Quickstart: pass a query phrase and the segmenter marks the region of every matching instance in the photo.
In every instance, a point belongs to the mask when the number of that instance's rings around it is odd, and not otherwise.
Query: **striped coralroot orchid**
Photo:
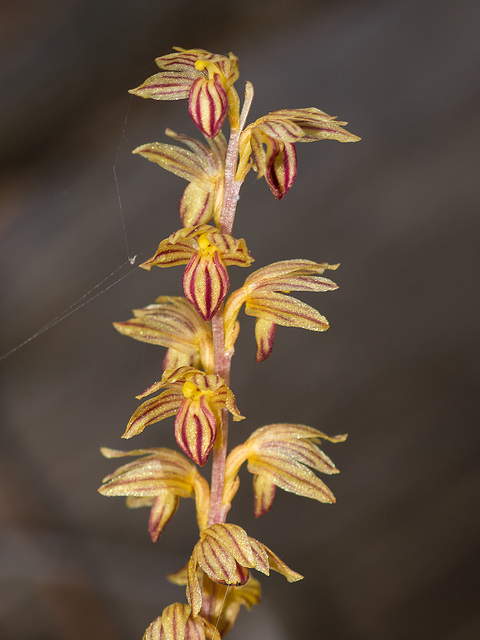
[[[270,424],[255,430],[243,443],[228,451],[229,415],[237,422],[243,419],[230,386],[231,361],[240,327],[238,315],[243,305],[246,314],[255,317],[256,361],[261,362],[272,354],[276,325],[323,332],[329,328],[328,320],[314,308],[289,294],[293,292],[328,292],[338,286],[323,273],[337,269],[338,265],[304,259],[288,259],[260,268],[249,275],[241,287],[229,294],[229,266],[250,267],[253,260],[243,239],[232,236],[240,189],[251,169],[264,178],[275,197],[280,200],[291,189],[297,173],[296,143],[327,139],[351,143],[360,139],[343,128],[345,124],[315,108],[282,109],[267,114],[247,124],[254,88],[247,81],[243,106],[234,85],[239,76],[237,57],[214,54],[204,50],[175,48],[174,52],[156,59],[160,71],[130,93],[155,100],[188,100],[188,115],[205,137],[204,142],[166,129],[167,136],[178,144],[155,142],[138,146],[134,152],[189,182],[178,204],[182,227],[160,243],[154,255],[142,264],[141,268],[184,266],[183,296],[162,296],[134,313],[131,319],[113,324],[119,333],[145,343],[166,348],[162,377],[137,397],[142,402],[128,422],[123,438],[139,437],[147,427],[174,416],[175,439],[182,453],[166,448],[141,448],[128,452],[105,448],[101,450],[106,458],[134,457],[107,476],[99,490],[104,496],[124,496],[129,508],[150,507],[148,532],[155,543],[176,512],[180,498],[194,498],[199,538],[183,568],[168,577],[175,584],[186,587],[187,602],[168,605],[146,631],[143,640],[220,640],[232,628],[243,605],[248,609],[260,602],[261,584],[251,574],[252,570],[268,575],[271,570],[281,573],[290,583],[302,579],[263,543],[248,535],[241,526],[226,521],[239,486],[239,471],[244,463],[253,477],[254,514],[257,518],[271,510],[277,488],[324,503],[335,503],[333,494],[316,473],[335,475],[339,470],[319,446],[324,442],[337,443],[345,440],[345,434],[331,437],[314,427],[287,423]],[[210,483],[200,472],[208,460],[212,460]],[[222,130],[228,118],[230,129],[227,138]]]

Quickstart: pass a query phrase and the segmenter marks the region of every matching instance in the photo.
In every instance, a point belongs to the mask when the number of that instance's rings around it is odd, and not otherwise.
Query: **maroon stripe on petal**
[[[204,300],[205,320],[210,320],[213,316],[215,312],[215,308],[213,303],[212,294],[213,294],[212,287],[212,279],[210,269],[206,267],[204,274]]]
[[[283,186],[284,192],[283,196],[288,192],[292,185],[296,177],[297,170],[296,153],[294,144],[290,143],[286,143],[284,148],[283,157],[284,184]]]
[[[205,464],[206,460],[207,459],[203,460],[203,449],[204,431],[202,423],[199,416],[195,414],[194,418],[196,427],[196,437],[195,441],[196,449],[196,454],[195,459],[202,467],[204,463]]]

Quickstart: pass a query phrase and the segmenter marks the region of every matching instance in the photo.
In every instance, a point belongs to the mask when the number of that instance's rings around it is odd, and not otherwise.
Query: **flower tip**
[[[148,271],[150,271],[153,265],[152,260],[152,259],[149,260],[139,265],[139,267]]]
[[[258,363],[262,362],[267,359],[270,354],[271,353],[259,352],[257,351],[255,362]]]
[[[115,451],[107,447],[101,447],[100,450],[101,454],[105,457],[107,458],[111,458],[116,457],[115,453],[117,453]]]
[[[140,85],[139,87],[138,87],[128,90],[128,94],[129,93],[136,96],[142,97],[146,97],[142,91],[140,91],[141,87]]]

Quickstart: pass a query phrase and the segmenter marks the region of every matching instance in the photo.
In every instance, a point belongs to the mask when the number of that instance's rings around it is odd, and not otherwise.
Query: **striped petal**
[[[256,518],[260,517],[266,513],[271,509],[275,495],[276,487],[275,483],[265,476],[263,475],[255,475],[253,483],[254,491],[254,514]]]
[[[211,255],[205,255],[205,252],[197,251],[190,261],[185,270],[183,278],[183,287],[186,298],[195,306],[197,310],[204,320],[208,321],[212,319],[228,292],[229,282],[228,274],[224,264],[220,258],[218,250],[214,250]]]
[[[148,531],[153,542],[157,542],[164,529],[177,510],[179,502],[179,497],[167,491],[160,494],[155,500],[151,508],[148,526]]]
[[[301,328],[316,331],[325,331],[330,327],[327,319],[311,306],[290,296],[278,293],[266,291],[262,291],[251,297],[247,298],[245,309],[245,314],[258,317],[266,321],[284,326]]]
[[[227,95],[218,74],[214,74],[213,79],[207,79],[203,77],[197,78],[193,83],[190,90],[188,107],[190,116],[198,128],[209,138],[214,138],[220,131],[225,119],[227,113],[228,105]]]
[[[203,395],[199,400],[184,398],[176,417],[175,422],[175,436],[177,443],[187,456],[196,462],[198,465],[203,466],[207,461],[215,440],[217,429],[217,425],[215,417]]]
[[[155,142],[145,144],[136,148],[132,153],[140,155],[157,164],[163,168],[188,181],[209,181],[209,176],[207,172],[208,166],[204,159],[191,151],[174,145]]]
[[[285,196],[292,186],[297,174],[297,167],[296,152],[293,143],[284,143],[272,141],[268,146],[265,171],[265,178],[274,196],[279,200]]]
[[[214,214],[214,195],[211,189],[207,190],[203,187],[201,183],[195,182],[191,182],[185,190],[181,198],[179,205],[179,212],[182,223],[184,227],[194,226],[208,223],[212,218]]]
[[[266,359],[272,352],[275,334],[276,324],[270,320],[265,318],[258,318],[255,324],[255,336],[257,345],[256,362],[260,362]]]

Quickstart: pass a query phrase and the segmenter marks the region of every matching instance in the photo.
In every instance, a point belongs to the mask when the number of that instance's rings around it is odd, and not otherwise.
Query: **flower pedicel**
[[[188,100],[188,113],[204,137],[203,141],[166,130],[166,135],[179,144],[151,142],[133,151],[189,182],[179,202],[181,228],[160,243],[155,255],[141,265],[146,270],[156,267],[184,266],[183,283],[184,297],[161,297],[147,307],[134,311],[134,318],[113,324],[119,332],[143,342],[167,347],[162,376],[137,398],[144,400],[129,421],[122,438],[130,438],[164,419],[175,415],[175,436],[182,453],[166,448],[139,449],[127,452],[103,448],[106,458],[129,456],[136,458],[107,476],[99,490],[105,496],[125,496],[129,508],[150,507],[149,534],[155,543],[174,514],[182,497],[195,499],[199,538],[185,567],[168,579],[186,587],[186,603],[173,603],[147,628],[143,640],[219,640],[232,628],[242,605],[249,609],[260,601],[260,585],[250,570],[268,575],[274,569],[291,582],[302,579],[263,543],[249,536],[239,525],[225,522],[239,485],[238,471],[245,462],[253,478],[255,517],[271,510],[277,488],[326,503],[336,502],[332,493],[315,472],[331,475],[338,472],[330,458],[320,449],[321,441],[342,442],[346,435],[330,437],[313,427],[297,424],[272,424],[259,428],[241,445],[228,452],[229,412],[235,422],[243,419],[230,386],[230,364],[240,327],[238,317],[241,307],[254,318],[258,363],[272,354],[276,324],[325,332],[329,322],[315,309],[289,295],[292,291],[332,291],[338,286],[322,274],[339,266],[300,259],[287,259],[256,270],[248,276],[241,288],[229,294],[228,266],[250,267],[253,260],[244,241],[232,235],[239,191],[250,169],[265,179],[275,198],[282,199],[293,185],[297,171],[296,143],[328,139],[351,143],[360,140],[333,117],[313,107],[278,110],[245,124],[253,97],[253,86],[247,82],[243,107],[234,85],[239,78],[238,59],[231,52],[227,57],[198,49],[175,48],[175,52],[156,59],[159,71],[130,93],[155,100]],[[210,485],[199,470],[211,456],[213,465]],[[230,128],[228,142],[222,131],[227,119]]]

